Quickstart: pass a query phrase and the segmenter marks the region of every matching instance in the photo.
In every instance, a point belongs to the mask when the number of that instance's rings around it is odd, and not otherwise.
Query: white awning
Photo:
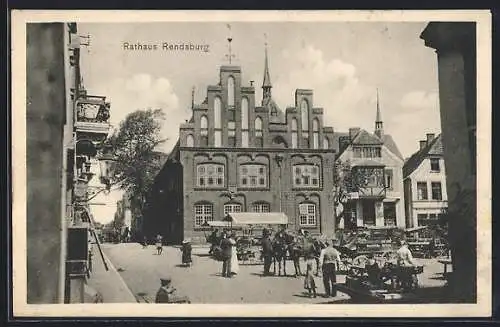
[[[208,221],[207,224],[212,227],[230,227],[231,223],[227,221]]]
[[[231,213],[229,214],[232,219],[233,224],[254,225],[284,225],[288,224],[288,218],[285,214],[280,212],[268,213],[261,213],[245,212],[240,213]]]

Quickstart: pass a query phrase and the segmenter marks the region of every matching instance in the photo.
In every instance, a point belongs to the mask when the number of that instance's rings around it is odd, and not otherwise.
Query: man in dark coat
[[[190,303],[189,298],[184,296],[178,296],[175,288],[171,284],[172,281],[170,277],[166,277],[160,278],[161,286],[157,292],[155,300],[155,303]]]
[[[221,252],[223,263],[222,272],[222,276],[224,277],[231,278],[231,261],[232,249],[233,245],[231,241],[227,235],[225,235],[220,244],[222,253]]]
[[[218,244],[218,229],[215,229],[210,235],[208,239],[208,241],[211,245],[209,252],[209,254],[211,254],[213,253],[215,248]]]
[[[270,271],[271,264],[273,256],[273,247],[272,242],[270,238],[270,234],[269,230],[265,229],[264,228],[263,234],[262,247],[264,263],[264,275],[266,276],[271,274]]]

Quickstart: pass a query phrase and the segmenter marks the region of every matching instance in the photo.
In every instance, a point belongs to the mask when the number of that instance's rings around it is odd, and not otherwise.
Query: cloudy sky
[[[162,108],[168,115],[162,132],[169,140],[161,150],[168,152],[176,141],[179,124],[190,118],[191,92],[195,86],[195,101],[200,102],[205,98],[207,85],[217,84],[219,66],[228,63],[224,56],[228,52],[226,39],[230,33],[233,39],[232,48],[236,57],[232,64],[241,66],[243,83],[248,85],[252,79],[256,85],[256,99],[260,103],[264,61],[264,44],[267,37],[273,97],[282,109],[293,104],[294,89],[306,88],[314,90],[314,107],[324,107],[326,125],[330,125],[337,131],[346,131],[350,127],[360,127],[373,132],[376,106],[376,91],[378,87],[385,132],[391,134],[405,157],[409,156],[418,149],[418,141],[424,138],[426,133],[440,133],[436,54],[418,37],[427,23],[331,22],[312,23],[300,22],[242,23],[228,22],[231,26],[230,32],[225,22],[192,23],[161,23],[80,23],[78,35],[91,35],[90,47],[82,51],[82,72],[85,86],[91,94],[106,95],[111,103],[111,121],[116,126],[130,112],[144,108]],[[208,51],[162,51],[162,43],[179,44],[208,45]],[[157,50],[124,50],[125,42],[157,45]]]

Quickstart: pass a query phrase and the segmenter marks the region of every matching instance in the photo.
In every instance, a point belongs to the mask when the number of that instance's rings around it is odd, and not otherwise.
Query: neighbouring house
[[[391,135],[384,134],[383,123],[377,95],[377,104],[375,124],[375,130],[373,134],[359,128],[350,128],[348,133],[338,134],[339,150],[337,160],[341,162],[349,162],[352,172],[353,178],[364,178],[363,182],[354,189],[350,189],[348,201],[344,206],[345,228],[350,228],[368,226],[391,226],[406,227],[404,211],[403,180],[402,170],[404,159]]]
[[[421,140],[419,150],[410,157],[405,163],[403,167],[403,181],[404,185],[406,222],[407,227],[427,226],[437,223],[448,207],[448,200],[446,186],[446,172],[445,168],[443,147],[441,135],[436,136],[432,133],[428,133],[425,140]]]

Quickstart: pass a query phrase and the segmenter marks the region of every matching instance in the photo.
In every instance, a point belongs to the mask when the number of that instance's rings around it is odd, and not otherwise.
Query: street
[[[181,251],[177,248],[165,246],[162,255],[157,255],[154,246],[149,246],[145,249],[138,243],[121,243],[119,244],[104,244],[103,249],[109,259],[115,267],[133,294],[142,302],[146,299],[153,300],[160,285],[160,277],[167,275],[171,277],[173,285],[178,290],[179,294],[188,296],[192,303],[207,304],[226,303],[247,303],[252,304],[271,303],[280,304],[295,303],[299,304],[316,303],[346,303],[350,297],[341,293],[335,298],[322,298],[324,292],[321,277],[316,278],[316,282],[318,294],[318,298],[308,298],[303,287],[303,277],[296,278],[291,276],[283,277],[276,276],[266,277],[261,277],[263,266],[259,264],[240,264],[239,274],[231,279],[221,277],[221,271],[222,263],[215,260],[208,256],[208,248],[193,248],[193,265],[189,267],[181,267]],[[424,273],[418,277],[422,288],[438,288],[446,284],[441,275],[443,268],[436,260],[428,259],[417,259],[419,263],[424,265]],[[293,273],[293,264],[290,260],[287,264],[287,272],[289,276]],[[344,276],[340,275],[337,279],[340,283],[344,282]],[[305,271],[305,263],[301,262],[303,271]]]

